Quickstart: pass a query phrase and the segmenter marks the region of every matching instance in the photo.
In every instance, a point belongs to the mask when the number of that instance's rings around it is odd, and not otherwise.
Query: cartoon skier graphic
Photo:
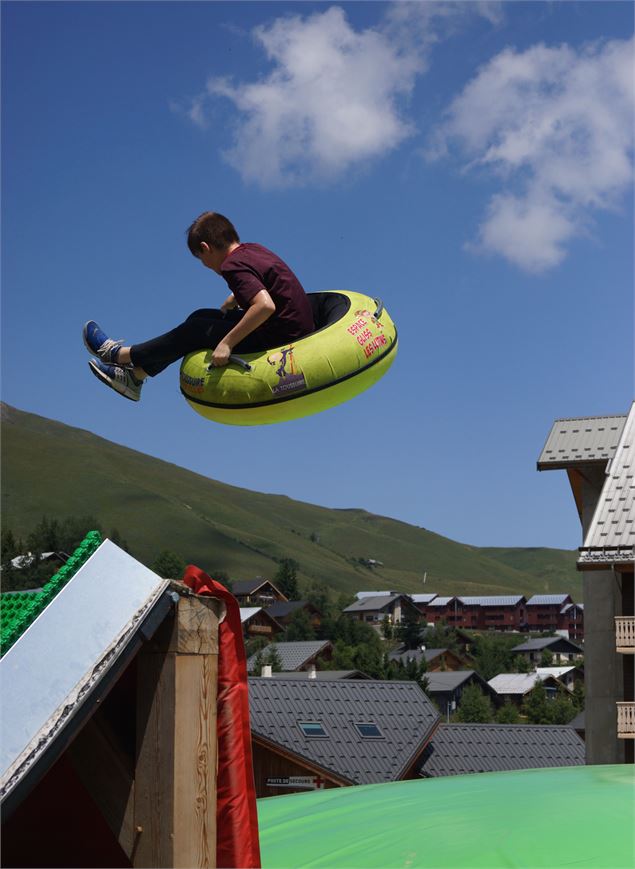
[[[278,384],[272,388],[273,393],[277,395],[281,395],[306,389],[306,382],[303,373],[296,373],[296,369],[293,354],[293,344],[288,347],[270,354],[267,358],[267,362],[271,365],[276,366],[276,374],[279,379]],[[289,368],[287,372],[287,363]]]

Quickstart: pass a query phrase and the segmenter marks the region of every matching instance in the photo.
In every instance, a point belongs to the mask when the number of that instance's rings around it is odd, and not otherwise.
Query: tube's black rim
[[[187,394],[181,386],[180,390],[182,395],[190,402],[215,409],[238,410],[265,407],[280,404],[284,402],[311,395],[332,387],[367,371],[375,365],[387,358],[397,346],[398,340],[396,329],[394,340],[386,352],[373,360],[366,366],[343,376],[327,384],[315,387],[299,394],[283,396],[266,401],[254,403],[228,404],[222,404],[206,401]]]

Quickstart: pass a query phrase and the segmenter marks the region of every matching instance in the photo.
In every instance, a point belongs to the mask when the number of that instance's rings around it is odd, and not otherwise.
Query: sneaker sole
[[[140,394],[135,397],[130,395],[125,391],[125,387],[122,389],[117,387],[119,386],[109,378],[104,375],[92,362],[88,363],[91,371],[94,375],[98,379],[103,383],[123,397],[129,400],[136,402],[140,401]]]

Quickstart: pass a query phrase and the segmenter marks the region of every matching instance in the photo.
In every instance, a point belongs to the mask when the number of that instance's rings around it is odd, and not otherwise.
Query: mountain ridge
[[[575,569],[576,552],[538,547],[474,547],[400,520],[374,514],[360,508],[328,508],[276,494],[262,493],[224,483],[108,440],[92,432],[0,403],[2,438],[2,505],[6,524],[17,536],[27,534],[44,515],[96,515],[105,528],[118,527],[136,556],[150,564],[161,549],[172,549],[209,572],[223,570],[234,579],[274,575],[280,558],[293,557],[300,563],[300,579],[305,587],[312,582],[323,582],[338,592],[391,588],[411,592],[428,590],[441,594],[532,593],[560,591],[581,599],[581,581]],[[361,565],[359,558],[374,558],[384,565],[373,569]],[[428,572],[426,585],[421,584],[424,571]]]

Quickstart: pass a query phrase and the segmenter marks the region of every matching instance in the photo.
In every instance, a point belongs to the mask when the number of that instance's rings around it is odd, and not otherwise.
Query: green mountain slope
[[[575,552],[545,549],[500,549],[471,547],[414,526],[357,509],[337,510],[229,486],[100,438],[94,434],[2,405],[2,495],[3,523],[17,535],[26,535],[43,516],[96,515],[106,530],[117,526],[136,556],[150,564],[161,549],[170,548],[209,572],[224,570],[235,580],[276,573],[276,558],[293,557],[300,563],[300,582],[322,581],[337,591],[350,592],[372,588],[453,594],[567,592],[581,599],[581,582],[575,568]],[[359,564],[358,558],[376,559],[384,565],[372,570]],[[423,570],[427,572],[426,586],[421,585]]]

